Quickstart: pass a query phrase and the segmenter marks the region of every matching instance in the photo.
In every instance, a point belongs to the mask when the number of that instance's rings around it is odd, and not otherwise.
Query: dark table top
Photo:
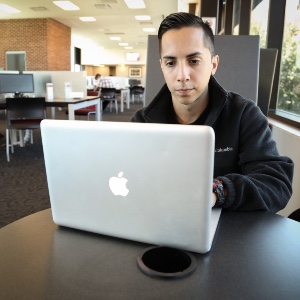
[[[47,99],[46,97],[46,105],[47,107],[51,107],[68,106],[68,104],[74,104],[87,101],[88,100],[92,100],[97,99],[100,97],[98,96],[85,96],[87,97],[79,98],[68,98],[70,99],[65,98],[61,98]],[[6,99],[2,99],[4,98],[0,99],[0,109],[6,109]]]
[[[296,299],[300,299],[300,223],[277,215],[261,212],[245,213],[223,211],[211,250],[208,254],[193,254],[197,262],[197,269],[190,275],[181,279],[170,279],[150,277],[141,272],[137,266],[136,257],[150,245],[56,226],[52,221],[51,210],[49,209],[32,215],[6,226],[0,230],[0,299],[152,299]]]

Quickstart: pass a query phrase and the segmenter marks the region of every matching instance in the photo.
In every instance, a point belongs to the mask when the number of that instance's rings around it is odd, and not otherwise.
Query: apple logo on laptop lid
[[[123,172],[119,172],[118,176],[116,178],[115,176],[110,178],[109,181],[109,185],[110,189],[114,195],[118,195],[125,196],[129,193],[129,191],[126,186],[126,183],[129,181],[124,177],[123,176]]]

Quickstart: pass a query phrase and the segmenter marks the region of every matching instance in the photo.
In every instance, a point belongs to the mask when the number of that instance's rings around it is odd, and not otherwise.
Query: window
[[[268,22],[269,0],[263,0],[255,6],[255,2],[253,2],[253,6],[251,16],[250,35],[259,35],[260,37],[260,48],[266,48],[266,40],[268,24]]]
[[[6,51],[6,70],[14,70],[19,71],[21,72],[26,70],[26,52],[24,51]]]
[[[258,34],[261,40],[260,45],[261,48],[273,48],[278,49],[278,53],[274,78],[273,87],[268,115],[273,118],[292,126],[300,128],[300,35],[300,0],[284,0],[280,1],[260,0],[253,0],[251,18],[250,34]]]
[[[240,0],[234,0],[233,5],[233,35],[239,35],[239,25],[240,5]]]
[[[281,64],[279,82],[279,90],[277,106],[277,110],[290,113],[296,117],[300,117],[300,4],[299,0],[290,0],[286,1],[286,5],[284,29],[283,44],[282,51]]]

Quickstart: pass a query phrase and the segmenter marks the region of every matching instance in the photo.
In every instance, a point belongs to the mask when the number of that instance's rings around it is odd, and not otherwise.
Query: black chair
[[[296,210],[288,216],[288,218],[296,221],[300,222],[300,208]]]
[[[40,123],[42,119],[46,118],[46,105],[44,96],[37,98],[6,98],[6,143],[7,161],[10,162],[9,149],[10,147],[13,154],[14,148],[13,149],[14,144],[20,144],[21,147],[25,144],[22,130],[31,130],[29,131],[31,143],[33,143],[32,129],[40,128]],[[16,130],[19,130],[19,142],[16,141]]]
[[[112,111],[112,106],[114,101],[115,105],[116,113],[118,113],[118,106],[116,92],[116,88],[101,88],[100,95],[101,102],[103,109],[100,110],[103,111],[108,104],[109,102],[110,104],[110,111]]]
[[[133,104],[134,103],[135,97],[136,96],[138,96],[142,101],[145,107],[144,89],[144,87],[140,86],[132,86],[134,87],[130,87],[131,100]]]
[[[260,108],[266,117],[267,117],[272,93],[273,82],[275,71],[277,56],[278,50],[276,49],[266,48],[268,49],[261,48],[260,51],[259,75],[258,90],[258,95],[257,104]]]

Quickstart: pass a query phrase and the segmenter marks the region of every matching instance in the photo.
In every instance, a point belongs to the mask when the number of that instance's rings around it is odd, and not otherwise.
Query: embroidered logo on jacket
[[[233,151],[233,148],[232,147],[229,147],[222,149],[223,148],[219,148],[215,149],[215,151],[216,153],[227,152]]]

